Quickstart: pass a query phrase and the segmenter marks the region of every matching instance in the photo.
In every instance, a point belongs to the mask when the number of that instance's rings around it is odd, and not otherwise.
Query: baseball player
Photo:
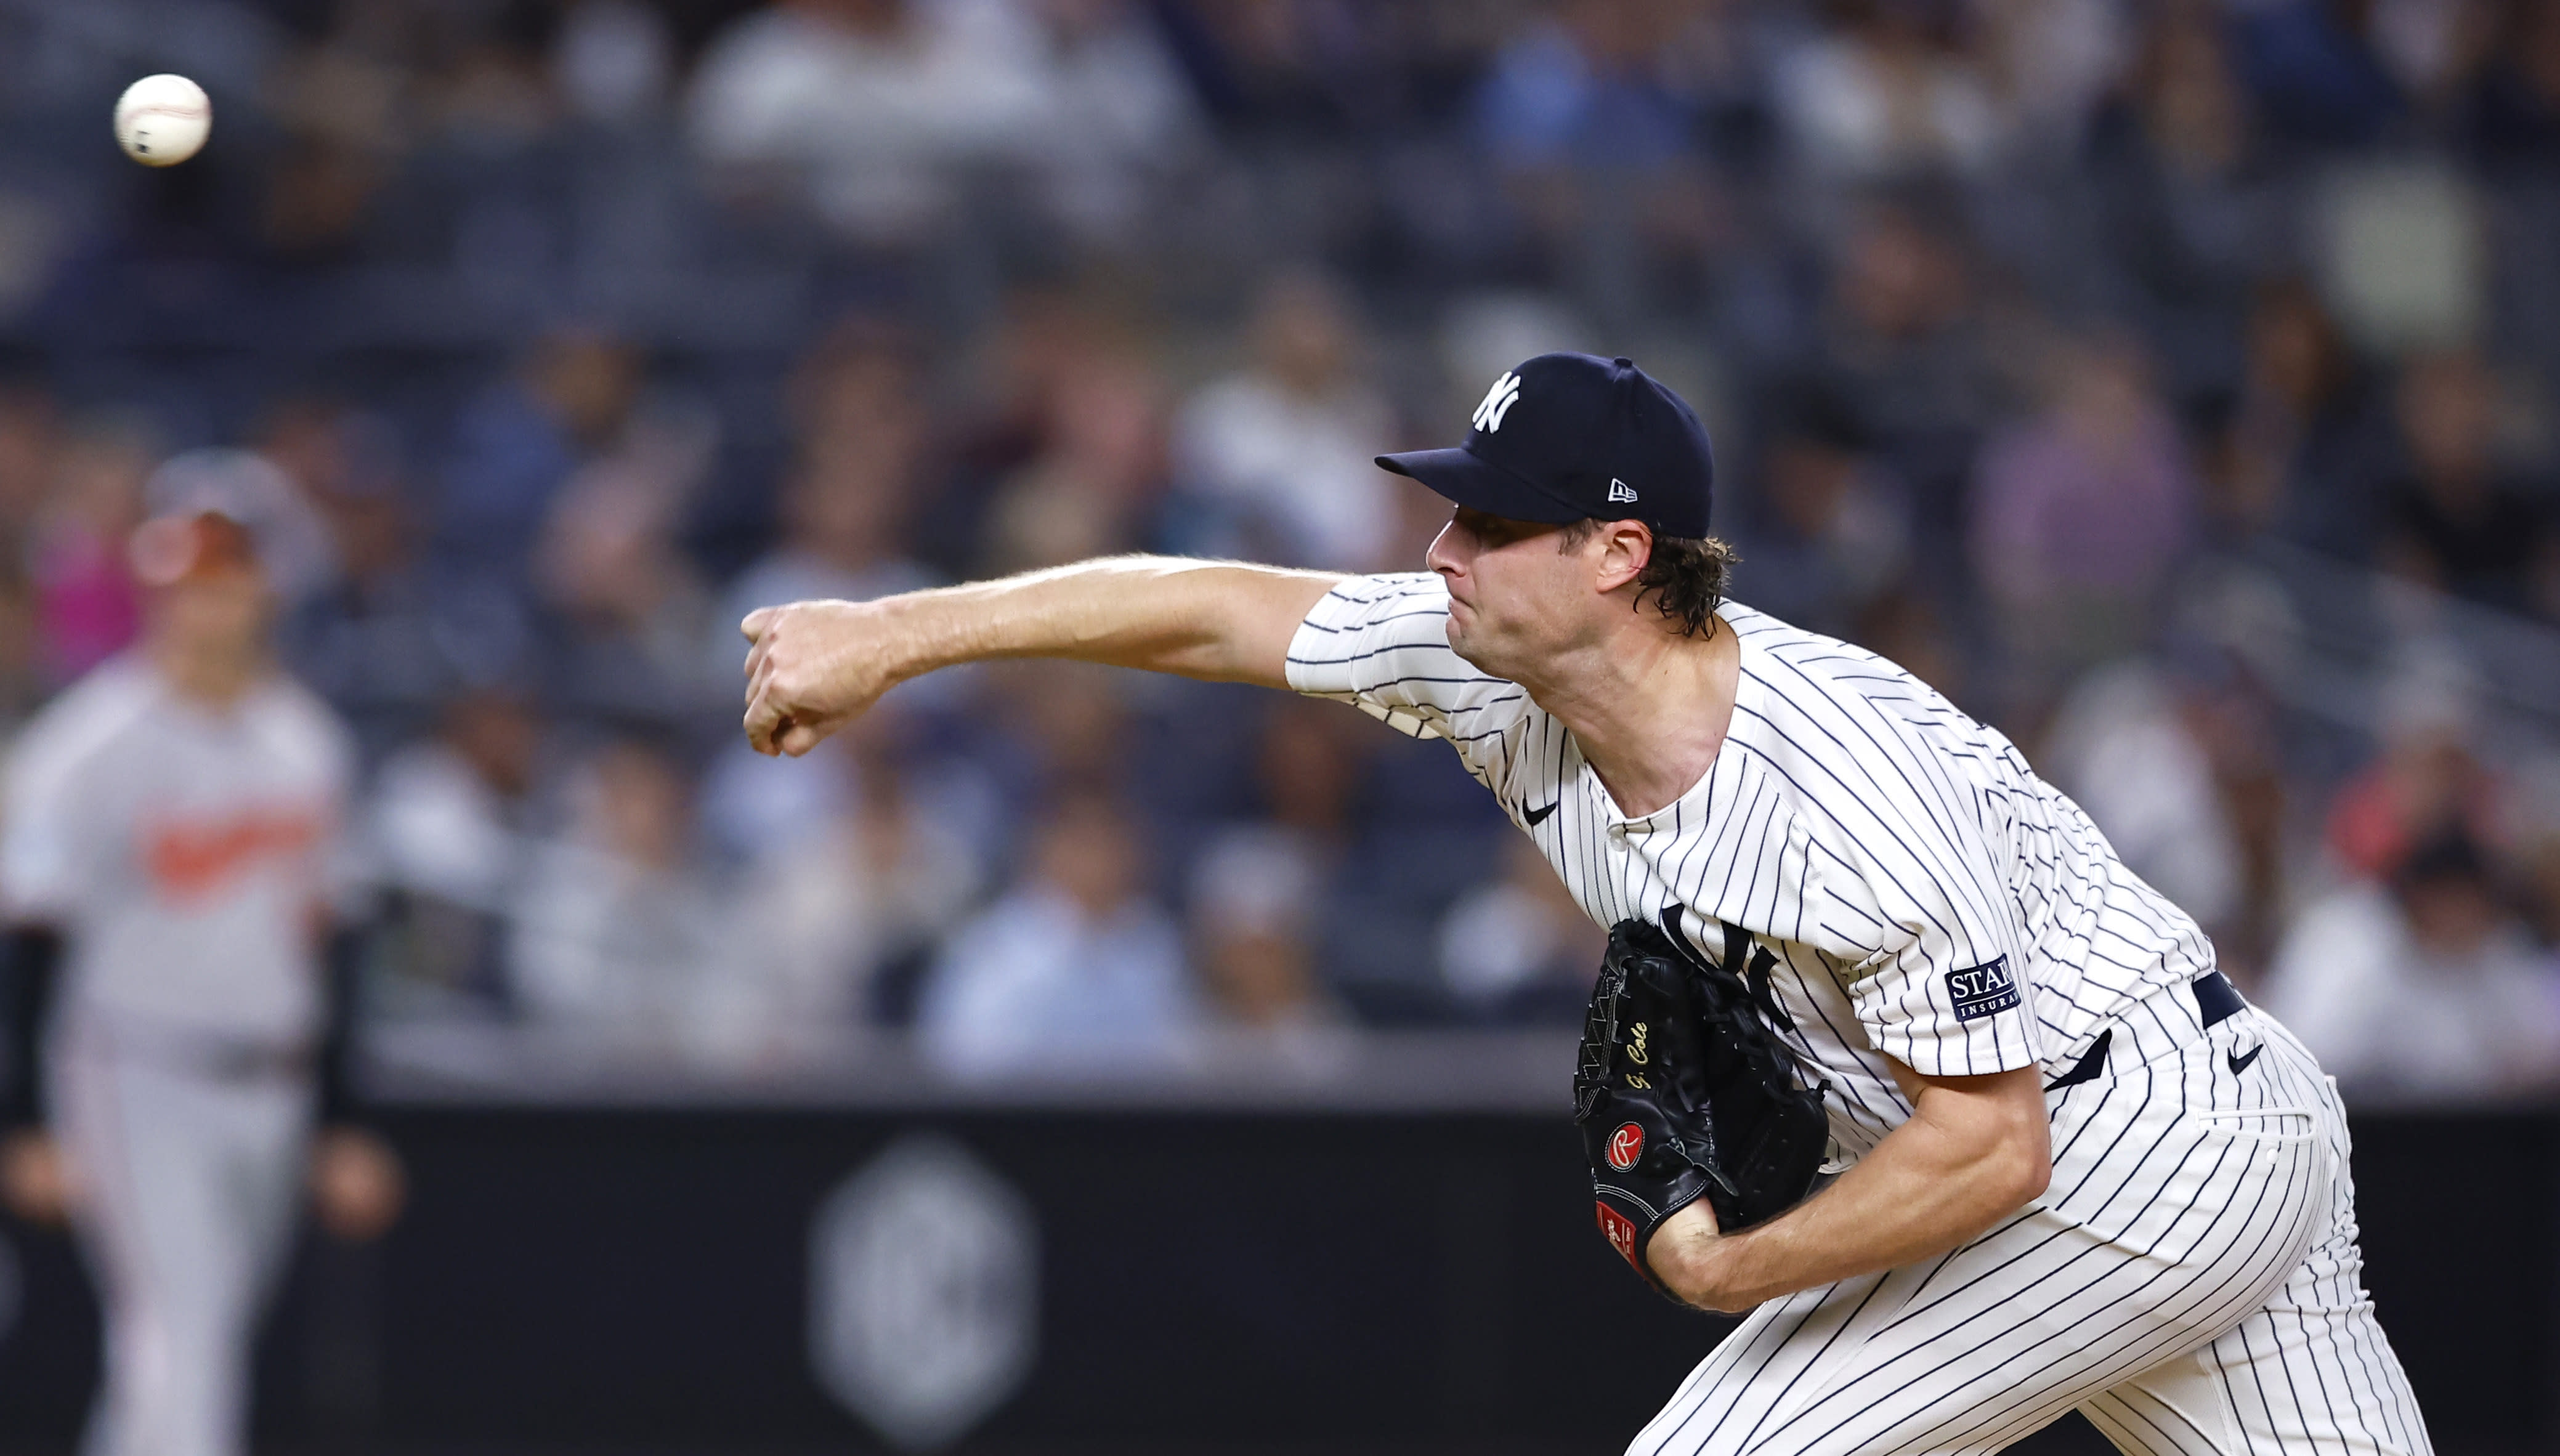
[[[332,713],[272,667],[264,643],[272,602],[247,527],[224,513],[191,511],[151,519],[132,538],[132,565],[146,591],[144,640],[68,690],[29,724],[8,764],[0,875],[18,973],[43,977],[61,960],[42,1068],[52,1134],[20,1133],[7,1150],[7,1189],[23,1213],[69,1213],[98,1282],[104,1327],[104,1382],[83,1448],[91,1456],[226,1456],[242,1450],[256,1310],[278,1271],[306,1175],[333,1231],[364,1235],[387,1225],[399,1200],[399,1165],[368,1135],[336,1128],[310,1157],[316,1083],[331,1018],[321,965],[353,745]]]
[[[1287,688],[1349,702],[1406,732],[1446,739],[1544,854],[1587,914],[1616,928],[1604,993],[1637,929],[1660,927],[1654,950],[1727,972],[1818,1098],[1840,1177],[1774,1215],[1719,1228],[1711,1154],[1678,1180],[1642,1184],[1642,1126],[1591,1133],[1604,1231],[1645,1277],[1687,1304],[1752,1314],[1701,1363],[1630,1448],[1636,1453],[1992,1453],[2077,1407],[2123,1450],[2189,1456],[2431,1449],[2404,1377],[2361,1290],[2344,1122],[2333,1089],[2293,1036],[2235,994],[2194,922],[2129,872],[2078,808],[2034,775],[2010,743],[1887,661],[1721,598],[1729,556],[1708,534],[1711,454],[1689,408],[1627,361],[1558,354],[1533,358],[1496,381],[1462,446],[1380,458],[1456,504],[1420,574],[1349,577],[1193,561],[1118,559],[864,604],[804,602],[749,615],[747,735],[763,751],[802,754],[894,683],[951,662],[1047,654]],[[1679,1039],[1620,1027],[1604,1039],[1617,1095],[1678,1067]]]

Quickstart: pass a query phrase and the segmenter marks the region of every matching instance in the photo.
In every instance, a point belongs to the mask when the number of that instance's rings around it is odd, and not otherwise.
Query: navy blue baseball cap
[[[1694,539],[1708,535],[1713,468],[1709,440],[1696,415],[1679,397],[1624,358],[1612,359],[1573,353],[1549,353],[1530,359],[1499,378],[1474,412],[1473,427],[1461,446],[1377,456],[1377,465],[1421,482],[1458,505],[1513,520],[1562,524],[1588,519],[1642,521],[1661,536]]]

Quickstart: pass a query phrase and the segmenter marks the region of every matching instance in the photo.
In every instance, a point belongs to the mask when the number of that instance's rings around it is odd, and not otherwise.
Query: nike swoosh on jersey
[[[1560,803],[1560,798],[1538,808],[1524,808],[1522,814],[1523,823],[1532,829],[1552,815]]]
[[[2245,1056],[2234,1053],[2226,1053],[2226,1059],[2231,1070],[2236,1074],[2245,1070],[2264,1051],[2264,1043],[2251,1050]]]

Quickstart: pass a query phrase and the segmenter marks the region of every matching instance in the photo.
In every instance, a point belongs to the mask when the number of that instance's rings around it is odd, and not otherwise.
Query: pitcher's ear
[[[1654,542],[1650,528],[1637,520],[1595,522],[1603,546],[1598,565],[1598,587],[1605,594],[1637,581],[1652,558]]]

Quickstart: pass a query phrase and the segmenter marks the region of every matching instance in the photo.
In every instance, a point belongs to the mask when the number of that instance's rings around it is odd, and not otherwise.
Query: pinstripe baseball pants
[[[2170,1456],[2429,1455],[2430,1441],[2401,1370],[2362,1291],[2345,1122],[2333,1087],[2290,1032],[2252,1008],[2207,1027],[2192,1000],[2175,989],[2149,997],[2117,1023],[2108,1072],[2049,1095],[2055,1174],[2043,1198],[1978,1239],[1937,1258],[1764,1304],[1707,1357],[1630,1447],[1631,1456],[1892,1456],[1896,1453],[1992,1453],[2077,1408],[2124,1452]]]

